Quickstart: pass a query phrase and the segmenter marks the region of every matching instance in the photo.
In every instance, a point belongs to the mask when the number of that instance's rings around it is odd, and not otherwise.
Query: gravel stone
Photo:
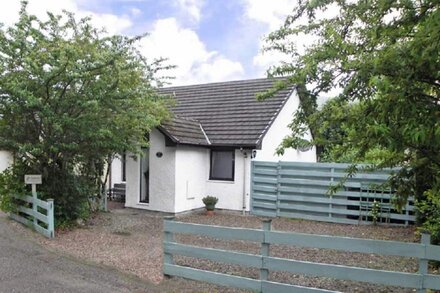
[[[163,214],[130,209],[115,209],[110,212],[97,214],[87,226],[69,231],[58,231],[56,239],[51,240],[40,238],[41,242],[48,247],[65,252],[74,256],[98,263],[111,266],[157,284],[170,284],[180,292],[246,292],[242,290],[223,287],[177,278],[164,278],[162,274],[163,253],[162,249],[163,233]],[[418,265],[415,259],[397,257],[388,257],[371,254],[352,253],[310,248],[303,248],[280,245],[270,245],[270,256],[307,261],[407,272],[416,272]],[[351,225],[327,223],[293,219],[277,218],[272,221],[272,230],[374,239],[418,242],[414,227]],[[304,276],[285,272],[270,272],[269,279],[273,281],[347,292],[413,292],[413,290],[403,288],[380,286],[373,284]],[[261,218],[232,212],[216,211],[215,216],[209,217],[200,212],[177,216],[176,220],[187,222],[234,227],[261,228]],[[198,246],[224,249],[255,254],[259,254],[260,244],[243,241],[227,241],[201,236],[193,236],[177,234],[176,238],[179,242]],[[259,270],[200,259],[176,256],[175,260],[177,264],[224,273],[255,278],[259,278]]]

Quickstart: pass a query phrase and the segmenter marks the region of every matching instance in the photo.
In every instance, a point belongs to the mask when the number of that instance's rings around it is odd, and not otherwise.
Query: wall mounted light
[[[160,158],[163,156],[163,153],[161,152],[157,152],[156,155],[159,159]]]

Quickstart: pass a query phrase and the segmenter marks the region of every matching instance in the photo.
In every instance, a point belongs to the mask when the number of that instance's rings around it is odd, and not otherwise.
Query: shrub
[[[431,234],[431,238],[432,244],[440,244],[440,190],[431,189],[425,192],[426,199],[417,201],[416,204],[417,211],[420,216],[424,218],[423,224],[420,226],[419,230],[423,230],[428,232]]]
[[[218,200],[218,198],[213,196],[207,196],[202,199],[202,200],[208,210],[214,209],[216,204],[217,204]]]

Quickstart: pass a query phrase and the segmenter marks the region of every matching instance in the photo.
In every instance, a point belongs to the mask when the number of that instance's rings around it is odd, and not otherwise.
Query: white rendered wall
[[[281,156],[276,155],[276,150],[286,136],[290,135],[291,131],[288,127],[293,118],[293,114],[297,109],[299,105],[299,99],[296,92],[293,92],[291,96],[287,101],[263,138],[261,150],[257,150],[256,158],[253,160],[262,161],[285,161],[308,162],[316,162],[316,150],[314,146],[310,151],[303,152],[290,148],[285,150],[284,154]],[[310,139],[310,133],[304,139]]]
[[[245,192],[246,198],[246,210],[249,210],[249,206],[250,170],[250,162],[249,155],[245,162],[245,160],[243,155],[240,150],[235,150],[235,166],[234,181],[227,181],[209,180],[209,174],[210,158],[208,153],[206,166],[208,166],[205,179],[206,183],[206,195],[210,195],[219,198],[216,208],[234,210],[242,210],[243,206],[243,191]],[[244,166],[246,166],[246,174],[244,174]],[[246,184],[246,188],[245,191],[243,190],[244,184]]]
[[[209,174],[209,149],[199,147],[185,146],[177,146],[176,153],[176,192],[175,213],[205,207],[201,199],[207,195],[206,188],[207,174]]]
[[[149,157],[150,161],[149,196],[149,204],[139,203],[140,197],[140,159],[135,159],[129,154],[127,154],[127,180],[126,201],[125,206],[128,207],[175,213],[175,187],[176,151],[176,147],[166,147],[164,137],[158,130],[153,130],[150,134],[150,146]],[[163,156],[159,158],[156,155],[157,152],[162,152]]]
[[[0,172],[2,172],[11,165],[12,165],[13,161],[13,157],[11,153],[7,151],[1,151],[0,149]]]
[[[120,154],[113,159],[111,166],[111,182],[113,186],[116,183],[122,183],[122,162]]]

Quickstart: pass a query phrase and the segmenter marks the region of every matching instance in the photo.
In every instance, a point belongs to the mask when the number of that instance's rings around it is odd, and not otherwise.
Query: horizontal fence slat
[[[320,277],[325,277],[338,279],[354,281],[368,282],[385,285],[412,288],[416,288],[420,285],[421,276],[417,274],[379,270],[368,269],[362,268],[328,264],[317,263],[284,259],[271,257],[263,258],[263,267],[270,270],[285,271],[293,273],[309,275]]]
[[[303,286],[286,284],[267,281],[262,281],[262,291],[265,292],[287,293],[295,292],[296,293],[337,293],[340,291],[333,291],[322,289],[305,287]]]
[[[282,169],[278,172],[282,176],[288,176],[311,177],[318,177],[329,178],[342,179],[347,177],[346,173],[335,173],[320,171],[295,170],[293,169]],[[363,179],[372,180],[376,180],[386,182],[390,176],[386,174],[376,174],[360,173],[356,173],[349,179],[354,181],[354,179],[358,180]]]
[[[255,208],[251,210],[251,214],[254,215],[258,216],[271,217],[276,217],[277,215],[276,211],[260,210],[262,209],[260,209]]]
[[[28,208],[21,206],[19,206],[17,210],[28,215],[36,218],[40,221],[46,224],[48,224],[48,220],[49,221],[47,216]]]
[[[298,213],[292,212],[287,212],[279,211],[277,216],[289,218],[294,218],[308,220],[321,221],[326,222],[330,222],[344,224],[358,224],[360,220],[355,220],[353,219],[333,217],[331,219],[328,215],[324,216],[322,215],[318,216],[316,215],[312,215],[296,212]]]
[[[300,204],[294,203],[293,202],[289,204],[283,203],[278,204],[278,208],[285,211],[288,210],[292,211],[292,213],[296,213],[296,217],[302,218],[302,212],[311,212],[322,213],[324,217],[330,213],[335,214],[346,215],[359,216],[362,212],[358,209],[352,210],[346,209],[346,206],[360,207],[362,205],[354,201],[352,204],[349,200],[344,204],[345,201],[341,200],[333,199],[329,199],[329,201],[311,200],[313,201],[300,201],[299,200]],[[378,212],[379,217],[405,221],[406,220],[415,221],[415,216],[413,215],[400,214],[392,211],[388,212],[387,211]],[[312,204],[322,204],[324,203],[333,204],[333,207],[328,206],[324,207],[320,207]],[[363,215],[369,215],[370,211],[362,211]],[[282,196],[281,200],[285,201]],[[327,219],[328,221],[332,221],[331,219]],[[307,203],[312,203],[308,205]]]
[[[258,194],[254,193],[253,196],[253,200],[258,200],[271,201],[275,201],[277,200],[276,195],[272,195]]]
[[[346,171],[348,167],[349,168],[354,164],[344,163],[332,163],[312,162],[314,163],[308,162],[293,162],[289,161],[289,162],[280,161],[279,164],[284,167],[284,166],[304,168],[310,168],[312,164],[313,168],[328,169],[334,168],[336,170],[342,170]],[[374,171],[377,172],[382,172],[387,173],[396,172],[400,170],[400,168],[396,167],[398,168],[384,168],[380,170]],[[366,164],[356,164],[358,170],[363,171],[363,170],[368,168],[370,166]],[[264,161],[258,161],[258,163],[262,162]]]
[[[261,169],[254,169],[253,172],[254,174],[263,175],[270,175],[275,176],[277,175],[277,171],[276,169],[272,170],[264,169],[265,170]]]
[[[262,257],[257,255],[234,252],[224,250],[187,245],[171,242],[164,242],[164,252],[167,253],[181,255],[185,256],[213,260],[211,261],[215,261],[233,264],[241,265],[249,267],[261,267]]]
[[[427,259],[440,261],[440,246],[436,245],[427,245],[426,250],[426,257]]]
[[[426,288],[436,290],[440,290],[440,277],[439,275],[435,275],[429,274],[424,276],[424,288]]]
[[[256,177],[254,177],[252,181],[256,183],[275,184],[274,185],[278,184],[277,183],[277,179],[275,177],[273,178]]]
[[[274,203],[258,202],[254,202],[254,207],[259,208],[271,209],[275,210],[276,208],[276,204]]]
[[[282,210],[290,210],[299,212],[304,211],[306,211],[320,213],[324,214],[328,216],[329,213],[333,214],[348,215],[359,215],[359,210],[348,210],[344,207],[338,208],[337,204],[332,207],[328,206],[322,207],[312,205],[300,204],[279,204],[279,209]]]
[[[256,291],[260,291],[261,287],[260,281],[254,279],[236,276],[213,272],[207,271],[186,267],[175,265],[168,264],[164,264],[164,274],[169,275],[181,277],[194,280],[216,284],[224,286],[229,286]]]
[[[275,186],[268,186],[258,185],[254,185],[253,189],[254,191],[271,192],[275,193],[277,191],[277,187]]]
[[[30,203],[35,203],[40,207],[47,210],[48,208],[49,210],[49,206],[48,202],[41,200],[37,198],[33,198],[33,197],[27,195],[23,196],[19,196],[15,195],[14,198],[25,201],[25,202]]]
[[[14,213],[10,213],[10,215],[9,216],[14,220],[23,224],[24,225],[32,227],[33,226],[33,222],[32,221],[25,218],[21,216]]]
[[[243,240],[250,241],[259,242],[263,241],[263,233],[261,230],[253,229],[249,229],[230,227],[213,226],[172,221],[164,221],[164,231],[174,233],[193,234],[209,236],[211,237],[224,239],[235,240]]]
[[[335,186],[339,183],[338,181],[334,181],[313,179],[309,179],[289,178],[280,178],[279,181],[282,184],[290,184],[312,186],[319,186],[326,187]],[[360,184],[359,183],[351,182],[346,182],[342,185],[345,187],[354,188],[360,188]]]
[[[35,225],[34,228],[35,230],[41,234],[42,234],[47,237],[50,238],[52,237],[52,235],[49,230],[46,229],[38,225]]]
[[[409,243],[394,241],[375,240],[322,235],[315,235],[299,233],[272,231],[265,232],[265,238],[268,243],[275,244],[282,244],[306,247],[326,249],[330,249],[362,253],[399,256],[408,257],[423,258],[425,249],[423,245],[416,243]]]

